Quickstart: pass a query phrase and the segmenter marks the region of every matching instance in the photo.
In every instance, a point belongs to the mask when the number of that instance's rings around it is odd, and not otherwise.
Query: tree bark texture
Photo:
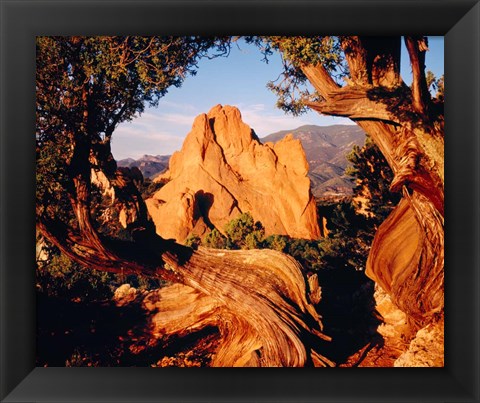
[[[348,37],[341,40],[350,72],[350,79],[345,87],[339,87],[320,64],[302,66],[302,71],[325,101],[307,104],[313,109],[324,114],[349,117],[370,135],[385,157],[394,173],[391,190],[404,194],[403,199],[387,220],[381,225],[375,237],[367,264],[367,275],[382,286],[391,296],[393,301],[406,313],[414,326],[423,326],[443,313],[444,269],[444,153],[443,114],[435,113],[425,80],[424,64],[426,43],[422,38],[405,37],[413,72],[413,82],[411,90],[402,81],[399,73],[400,57],[400,37],[381,39],[365,37]]]

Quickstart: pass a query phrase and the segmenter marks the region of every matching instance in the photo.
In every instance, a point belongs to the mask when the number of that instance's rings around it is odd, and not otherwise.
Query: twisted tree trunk
[[[313,109],[324,114],[351,118],[370,135],[387,160],[394,174],[390,190],[402,193],[404,197],[399,205],[377,231],[368,259],[366,274],[375,281],[391,295],[393,301],[406,313],[414,327],[424,326],[443,313],[444,301],[444,155],[443,110],[431,100],[426,83],[424,65],[426,46],[425,39],[421,37],[405,37],[412,67],[413,81],[411,89],[404,84],[400,76],[400,37],[384,38],[358,37],[342,37],[342,45],[350,71],[349,84],[341,88],[321,65],[303,65],[302,70],[314,87],[323,96],[323,101],[307,104]]]

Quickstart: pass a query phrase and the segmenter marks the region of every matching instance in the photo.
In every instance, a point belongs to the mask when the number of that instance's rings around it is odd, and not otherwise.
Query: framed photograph
[[[16,1],[0,0],[1,31],[0,244],[1,295],[0,394],[2,401],[472,401],[479,401],[479,145],[480,6],[476,0],[433,2],[223,1]],[[81,265],[95,269],[84,274]]]

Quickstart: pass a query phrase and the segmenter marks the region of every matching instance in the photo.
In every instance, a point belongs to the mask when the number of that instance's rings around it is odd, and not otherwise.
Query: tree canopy
[[[66,166],[73,170],[78,156],[74,154],[78,145],[83,144],[90,150],[83,150],[94,168],[103,168],[112,162],[109,145],[114,131],[119,123],[130,120],[144,111],[146,105],[155,106],[160,98],[165,95],[170,87],[179,87],[186,76],[195,74],[198,60],[203,57],[213,57],[227,53],[228,48],[222,40],[194,37],[101,37],[38,37],[36,43],[36,125],[37,161],[54,160],[56,169]],[[47,174],[53,167],[40,165],[37,171]],[[52,182],[39,180],[39,186]],[[104,165],[96,167],[95,163]]]
[[[138,189],[118,170],[110,148],[113,132],[119,123],[130,120],[144,111],[146,105],[156,106],[159,99],[167,93],[169,87],[179,87],[187,75],[194,75],[199,58],[226,55],[228,51],[227,42],[223,39],[192,37],[100,37],[38,37],[36,43],[36,133],[37,155],[37,222],[55,243],[65,251],[84,260],[89,255],[93,259],[109,255],[98,238],[90,212],[93,188],[100,186],[114,192],[117,204],[125,206],[131,213],[126,222],[131,229],[153,230]],[[79,253],[73,251],[74,244],[81,245],[80,238],[84,239],[85,250]],[[97,179],[96,184],[90,179],[93,171]],[[68,246],[67,239],[76,239]],[[88,251],[88,243],[93,249]]]

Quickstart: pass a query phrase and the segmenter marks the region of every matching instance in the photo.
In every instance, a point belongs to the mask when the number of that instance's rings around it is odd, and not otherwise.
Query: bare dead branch
[[[427,49],[426,39],[423,37],[417,37],[405,36],[405,42],[408,52],[412,69],[413,80],[412,83],[412,89],[413,107],[420,113],[426,115],[431,98],[428,89],[425,73],[425,53]]]

